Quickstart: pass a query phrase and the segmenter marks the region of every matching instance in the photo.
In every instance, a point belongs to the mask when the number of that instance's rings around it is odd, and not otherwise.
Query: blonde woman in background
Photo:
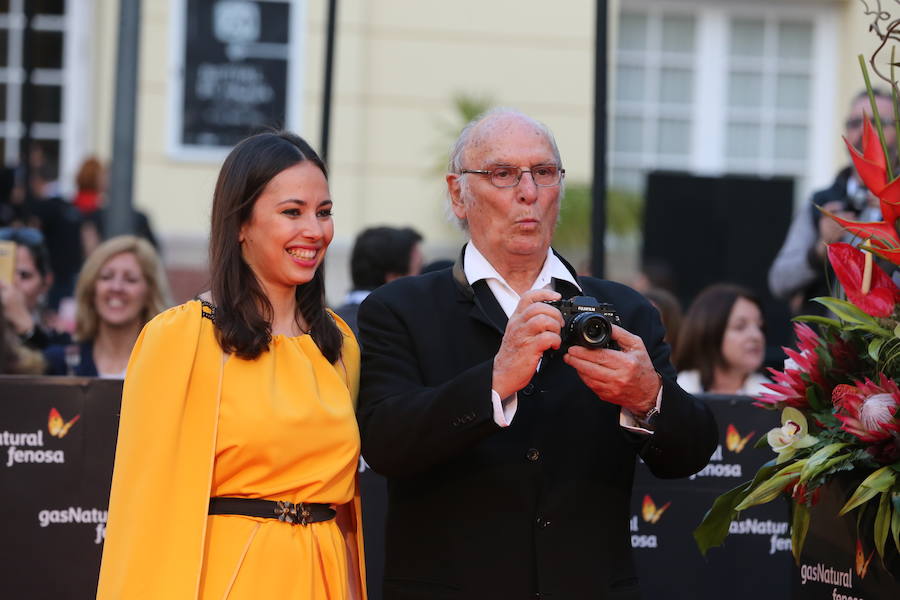
[[[123,378],[131,352],[141,330],[146,323],[170,304],[168,283],[159,257],[151,243],[130,234],[112,238],[99,245],[87,259],[79,275],[76,286],[76,344],[51,346],[46,349],[47,373],[53,375],[97,376],[111,378]]]

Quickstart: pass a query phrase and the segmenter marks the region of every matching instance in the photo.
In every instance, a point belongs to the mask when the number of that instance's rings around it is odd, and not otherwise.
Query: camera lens
[[[573,320],[572,329],[578,344],[588,347],[605,347],[609,346],[612,331],[609,321],[602,315],[595,313],[583,313],[576,316]]]

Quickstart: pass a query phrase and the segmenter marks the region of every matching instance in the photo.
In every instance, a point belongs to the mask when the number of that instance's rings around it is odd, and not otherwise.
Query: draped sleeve
[[[195,300],[162,312],[143,328],[131,355],[124,384],[107,528],[98,589],[98,599],[197,598],[213,464],[222,368],[225,358],[215,339],[211,321],[201,316],[201,304]]]

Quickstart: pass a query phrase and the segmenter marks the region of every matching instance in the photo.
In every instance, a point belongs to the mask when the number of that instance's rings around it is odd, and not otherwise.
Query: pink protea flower
[[[858,382],[854,385],[841,384],[835,387],[832,396],[834,403],[838,410],[834,415],[843,423],[841,428],[867,443],[877,443],[891,439],[894,434],[900,433],[900,424],[896,417],[900,400],[900,390],[895,382],[881,373],[877,384],[867,378],[864,382]]]
[[[782,347],[789,359],[785,362],[784,372],[770,368],[768,369],[774,381],[763,385],[775,393],[762,393],[756,399],[764,405],[781,405],[804,409],[809,407],[807,391],[811,384],[817,384],[827,391],[830,387],[820,371],[819,358],[816,349],[825,345],[823,340],[807,324],[795,323],[794,328],[798,343],[798,350]]]

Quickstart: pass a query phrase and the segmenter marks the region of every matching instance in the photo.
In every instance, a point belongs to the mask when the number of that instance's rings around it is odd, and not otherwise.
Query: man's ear
[[[462,219],[466,217],[465,207],[461,197],[461,191],[460,174],[450,173],[445,177],[447,184],[451,207],[457,218]]]

